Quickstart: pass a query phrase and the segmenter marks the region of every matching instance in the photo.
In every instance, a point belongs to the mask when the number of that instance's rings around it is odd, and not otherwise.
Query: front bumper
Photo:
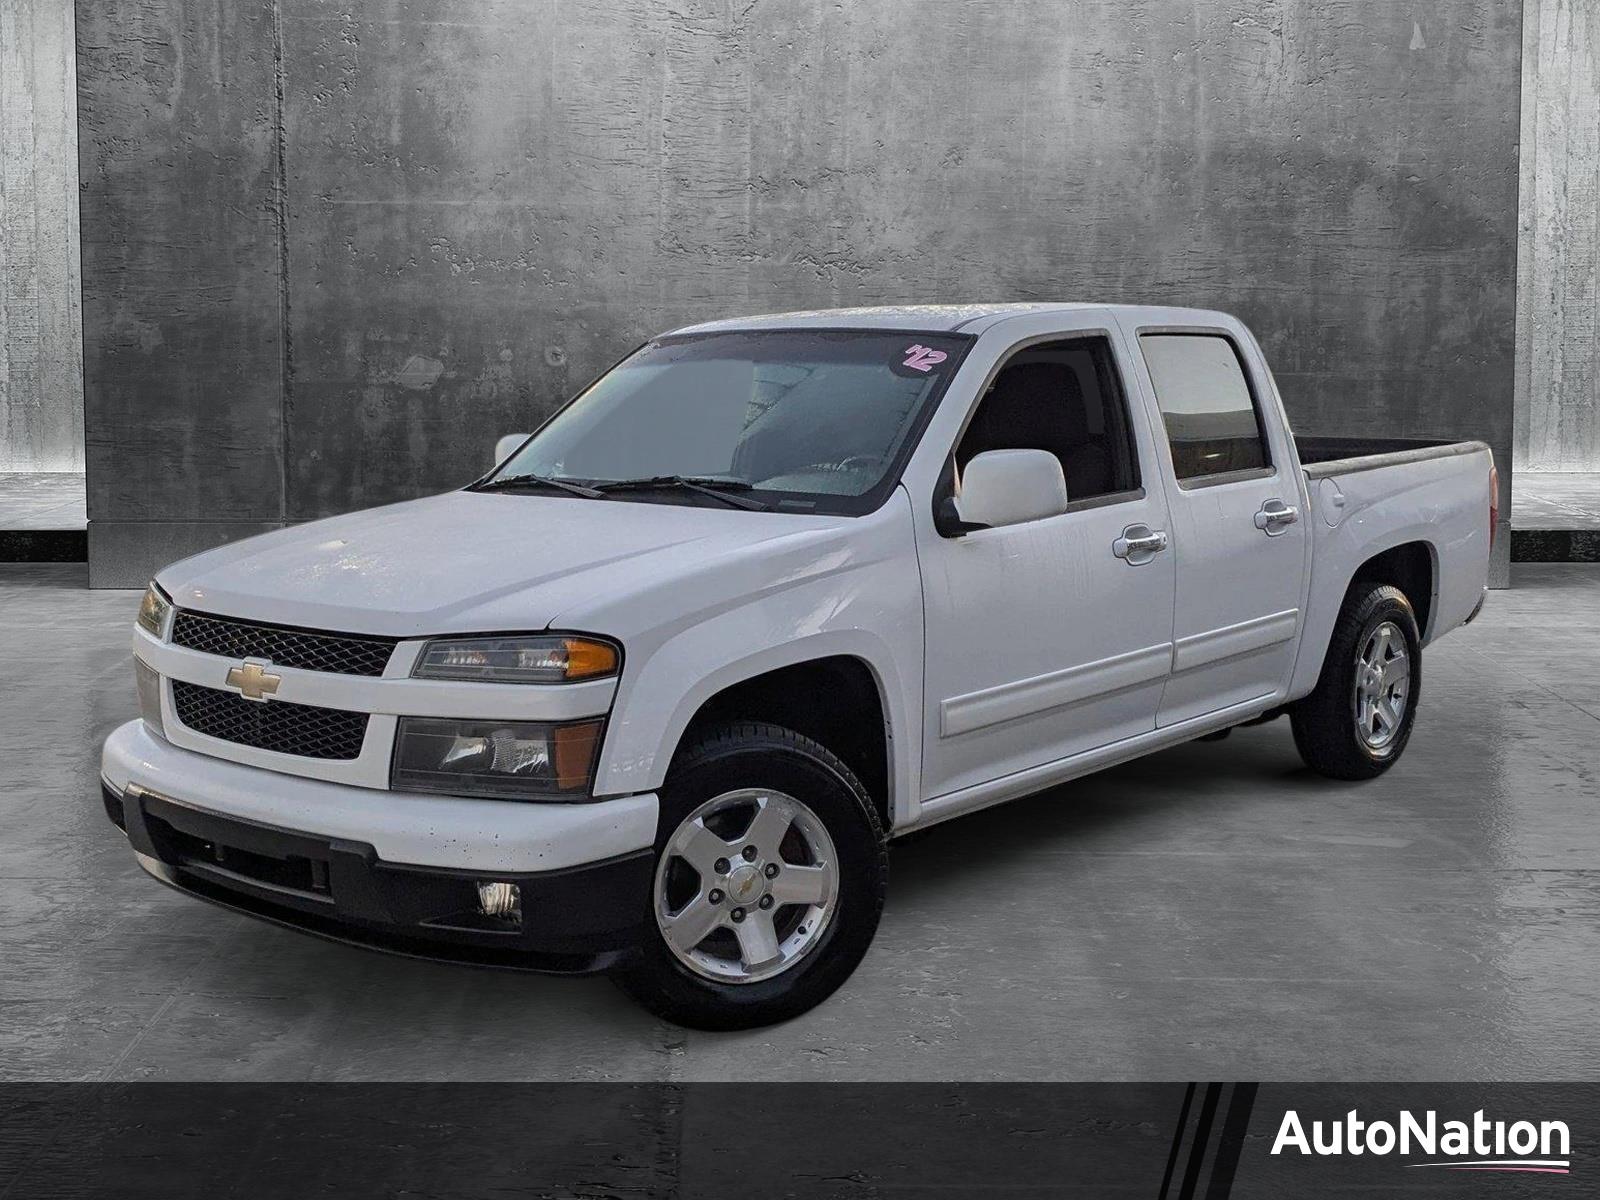
[[[648,916],[657,803],[653,795],[571,804],[464,800],[353,787],[289,776],[199,755],[172,745],[135,720],[113,732],[102,756],[102,789],[108,817],[125,831],[145,871],[172,888],[233,910],[330,939],[412,956],[531,970],[578,973],[609,969],[636,947]],[[522,918],[516,924],[480,913],[476,884],[490,880],[518,885]]]
[[[173,889],[241,913],[338,942],[407,956],[510,969],[576,974],[608,970],[626,959],[639,942],[654,858],[648,849],[599,863],[547,872],[493,874],[383,862],[369,844],[300,833],[221,816],[179,804],[135,786],[121,793],[102,779],[102,795],[108,817],[123,830],[145,872]],[[517,919],[486,916],[479,909],[476,883],[487,878],[518,885],[521,911]]]
[[[587,803],[556,803],[454,798],[314,779],[249,765],[179,747],[135,719],[114,730],[103,747],[101,774],[120,794],[133,785],[194,808],[251,823],[371,844],[383,861],[473,871],[504,878],[503,873],[551,871],[616,858],[654,845],[658,815],[657,797],[645,794]]]

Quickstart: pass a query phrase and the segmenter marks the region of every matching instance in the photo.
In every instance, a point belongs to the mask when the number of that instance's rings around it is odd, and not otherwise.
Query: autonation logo
[[[1403,1109],[1394,1120],[1365,1121],[1354,1108],[1342,1118],[1330,1121],[1314,1120],[1307,1126],[1295,1109],[1285,1112],[1271,1152],[1274,1156],[1295,1150],[1306,1156],[1417,1155],[1437,1160],[1403,1164],[1407,1167],[1551,1174],[1570,1174],[1570,1133],[1565,1121],[1490,1121],[1480,1109],[1468,1120],[1441,1120],[1432,1109],[1420,1117]]]

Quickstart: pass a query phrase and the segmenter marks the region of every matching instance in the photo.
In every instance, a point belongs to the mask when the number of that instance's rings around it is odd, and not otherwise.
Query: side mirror
[[[980,453],[971,459],[962,473],[961,494],[953,499],[957,514],[964,524],[993,527],[1014,525],[1060,514],[1066,510],[1069,499],[1060,462],[1052,453],[1036,449],[1006,449]]]
[[[506,435],[498,439],[495,444],[493,465],[497,466],[505,461],[530,435],[523,433]]]

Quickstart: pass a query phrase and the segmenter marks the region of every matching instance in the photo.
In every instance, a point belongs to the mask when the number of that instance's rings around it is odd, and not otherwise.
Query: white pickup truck
[[[1285,713],[1308,766],[1340,780],[1377,776],[1403,753],[1418,706],[1421,648],[1477,614],[1495,530],[1495,469],[1485,444],[1295,443],[1262,351],[1242,323],[1217,311],[1036,303],[824,311],[711,322],[657,337],[604,374],[529,436],[502,440],[499,467],[463,490],[287,528],[197,555],[162,570],[146,592],[132,636],[142,717],[115,730],[103,748],[104,803],[149,873],[179,891],[311,933],[399,953],[550,972],[608,971],[656,1014],[698,1028],[748,1027],[797,1015],[837,989],[869,948],[886,894],[888,839],[1165,747]]]

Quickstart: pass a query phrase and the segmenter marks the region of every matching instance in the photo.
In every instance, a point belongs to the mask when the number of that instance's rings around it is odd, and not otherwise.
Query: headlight
[[[615,674],[621,659],[615,644],[588,638],[560,635],[452,638],[430,641],[424,648],[412,672],[412,677],[485,682],[526,683],[559,683],[601,678]]]
[[[140,604],[136,620],[138,625],[158,639],[165,639],[173,607],[153,582],[148,585]]]
[[[588,793],[603,722],[599,720],[557,725],[543,723],[406,717],[398,723],[391,779],[392,789],[512,799],[574,799]]]

